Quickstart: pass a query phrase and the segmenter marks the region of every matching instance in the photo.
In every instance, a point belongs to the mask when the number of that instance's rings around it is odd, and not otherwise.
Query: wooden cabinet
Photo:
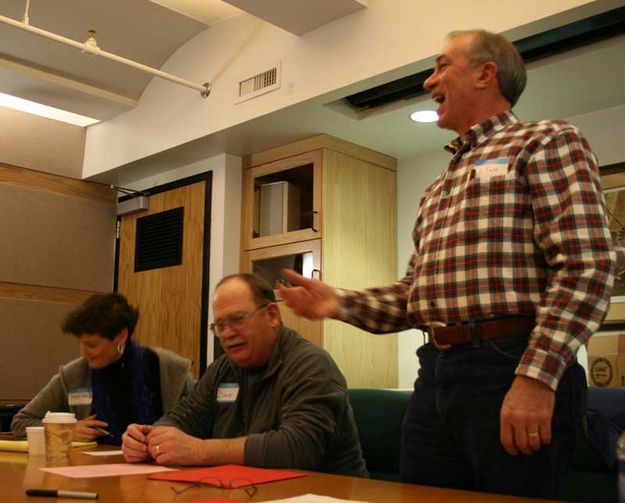
[[[396,160],[390,157],[326,135],[319,135],[290,145],[251,155],[244,160],[241,270],[261,275],[275,286],[282,268],[292,268],[309,277],[317,277],[333,286],[352,289],[386,285],[396,280]],[[373,335],[346,324],[332,320],[313,322],[299,318],[281,304],[284,323],[327,350],[333,357],[347,378],[350,387],[395,387],[397,383],[397,335]]]

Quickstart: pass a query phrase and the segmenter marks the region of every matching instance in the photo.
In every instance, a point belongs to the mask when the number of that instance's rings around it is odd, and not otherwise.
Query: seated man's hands
[[[158,464],[165,465],[196,465],[202,463],[201,456],[202,446],[204,441],[195,437],[189,435],[174,427],[162,426],[154,426],[147,436],[148,451]]]
[[[96,419],[96,415],[91,415],[77,422],[73,434],[73,440],[81,442],[90,442],[95,440],[99,437],[108,435],[104,432],[96,429],[93,427],[108,428],[108,423]]]
[[[152,457],[148,449],[148,436],[153,427],[153,426],[134,424],[130,424],[122,437],[122,449],[125,460],[130,463],[134,463],[144,461],[149,459]]]

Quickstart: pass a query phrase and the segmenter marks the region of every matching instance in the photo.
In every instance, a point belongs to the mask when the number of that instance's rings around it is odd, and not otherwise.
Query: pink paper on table
[[[211,498],[207,499],[198,499],[185,502],[186,503],[245,503],[241,500],[236,500],[228,498]]]
[[[72,478],[85,478],[102,477],[126,475],[142,474],[169,471],[177,471],[174,469],[156,465],[142,464],[116,463],[114,464],[86,465],[45,468],[39,468],[47,472]]]
[[[219,486],[219,481],[230,483],[233,488],[242,487],[250,484],[248,483],[256,484],[302,477],[308,476],[306,473],[271,469],[266,469],[229,464],[218,466],[188,470],[182,470],[172,473],[150,475],[148,478],[158,480],[165,480],[175,482],[186,482],[195,483],[200,482],[211,485]],[[241,483],[237,483],[240,479]]]

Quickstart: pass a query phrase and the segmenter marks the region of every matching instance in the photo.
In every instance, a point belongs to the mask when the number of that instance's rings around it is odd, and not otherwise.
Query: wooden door
[[[195,377],[199,377],[206,365],[206,337],[208,258],[208,238],[204,234],[210,232],[208,210],[210,206],[210,182],[203,180],[197,182],[157,193],[151,190],[148,211],[121,217],[120,222],[118,249],[118,291],[127,297],[130,303],[138,307],[140,312],[139,322],[135,334],[136,339],[143,345],[164,347],[193,360]],[[137,249],[137,223],[140,219],[182,208],[182,245],[181,260],[179,264],[137,271],[136,257]]]

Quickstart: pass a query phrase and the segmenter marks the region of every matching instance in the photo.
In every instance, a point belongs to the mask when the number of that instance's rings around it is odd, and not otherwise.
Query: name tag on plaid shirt
[[[476,178],[486,180],[493,177],[506,175],[508,171],[508,158],[504,157],[494,158],[495,159],[480,160],[476,161],[473,171]]]

